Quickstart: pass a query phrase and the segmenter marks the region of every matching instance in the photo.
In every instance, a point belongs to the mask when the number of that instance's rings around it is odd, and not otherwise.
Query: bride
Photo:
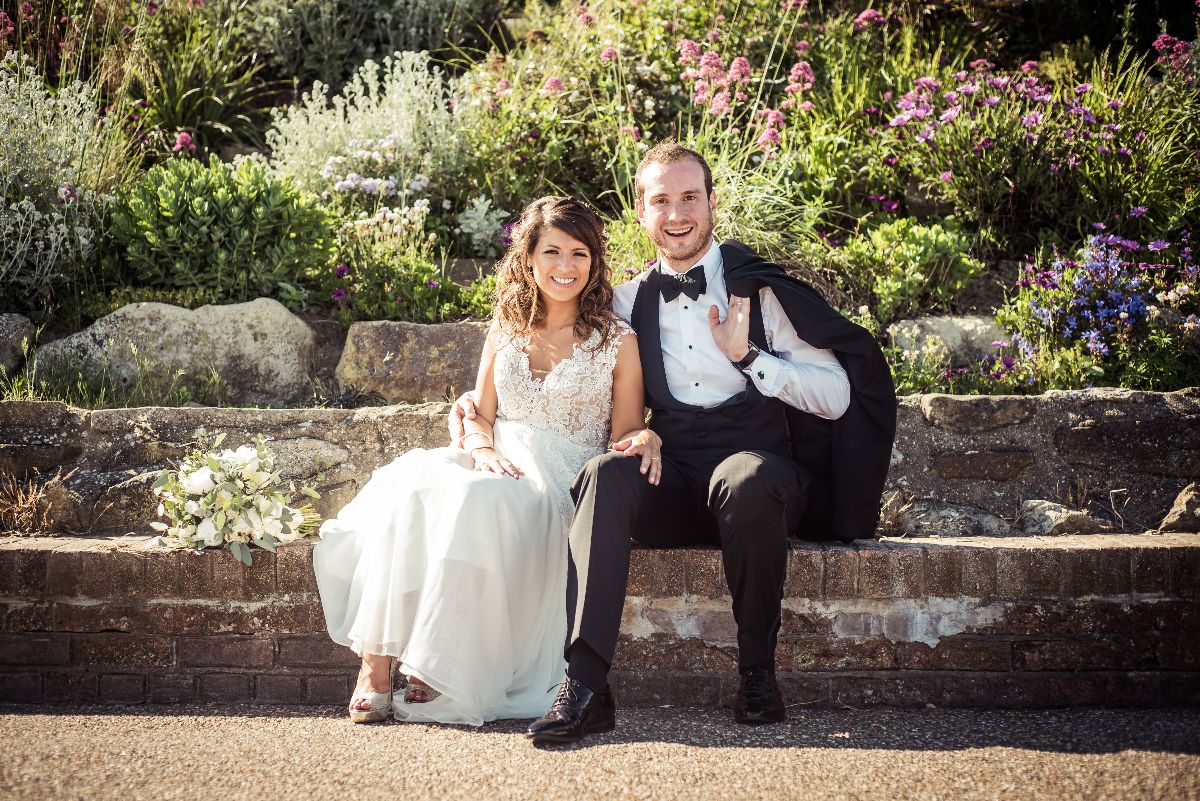
[[[589,207],[574,199],[550,196],[531,202],[514,228],[512,244],[499,264],[494,320],[485,343],[476,385],[477,417],[468,423],[459,448],[415,449],[380,469],[336,518],[325,522],[312,558],[330,637],[362,655],[361,669],[348,712],[353,722],[376,722],[393,714],[398,719],[481,725],[486,720],[537,717],[551,701],[565,671],[567,532],[573,510],[569,484],[584,462],[610,445],[641,461],[641,471],[655,484],[661,474],[660,439],[643,425],[643,385],[635,336],[613,316],[602,221]],[[391,698],[393,659],[407,684],[403,697]]]

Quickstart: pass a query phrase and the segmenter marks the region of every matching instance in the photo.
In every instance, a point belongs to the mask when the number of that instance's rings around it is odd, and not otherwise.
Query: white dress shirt
[[[696,302],[683,294],[667,304],[659,293],[660,342],[668,386],[673,397],[682,403],[705,408],[715,407],[745,389],[747,374],[762,395],[778,398],[796,408],[826,419],[838,419],[849,406],[850,388],[846,373],[831,350],[814,348],[800,338],[771,289],[760,289],[760,302],[767,343],[776,356],[762,351],[744,373],[736,368],[713,340],[708,317],[710,306],[716,305],[723,321],[728,313],[729,297],[724,281],[723,258],[715,240],[699,263],[703,265],[707,286]],[[672,276],[674,271],[658,264],[614,290],[613,310],[622,320],[629,322],[638,289],[653,268]]]

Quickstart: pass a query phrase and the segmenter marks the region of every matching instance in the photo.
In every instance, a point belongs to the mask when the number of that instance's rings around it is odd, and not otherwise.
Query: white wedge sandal
[[[383,693],[369,692],[355,692],[352,697],[348,706],[349,717],[352,723],[371,723],[382,722],[392,715],[392,689],[389,685],[389,690]],[[395,673],[399,660],[393,660],[389,670],[389,684],[394,686]],[[355,708],[356,703],[361,700],[366,700],[370,708],[362,709]]]

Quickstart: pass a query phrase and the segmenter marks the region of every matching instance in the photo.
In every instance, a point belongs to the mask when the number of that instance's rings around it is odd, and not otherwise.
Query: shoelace
[[[558,693],[552,707],[578,700],[578,696],[575,692],[569,680],[564,680],[560,686]]]
[[[748,670],[744,675],[746,682],[747,695],[752,696],[762,696],[771,694],[773,689],[770,674],[764,671]]]

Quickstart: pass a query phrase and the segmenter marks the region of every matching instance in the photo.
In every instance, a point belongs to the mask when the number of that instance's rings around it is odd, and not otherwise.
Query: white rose
[[[205,519],[197,526],[195,537],[198,540],[209,546],[214,546],[218,544],[219,533],[212,518],[210,517]]]
[[[216,485],[212,471],[208,466],[203,466],[191,473],[181,475],[180,482],[186,492],[195,495],[202,495],[211,491]]]

